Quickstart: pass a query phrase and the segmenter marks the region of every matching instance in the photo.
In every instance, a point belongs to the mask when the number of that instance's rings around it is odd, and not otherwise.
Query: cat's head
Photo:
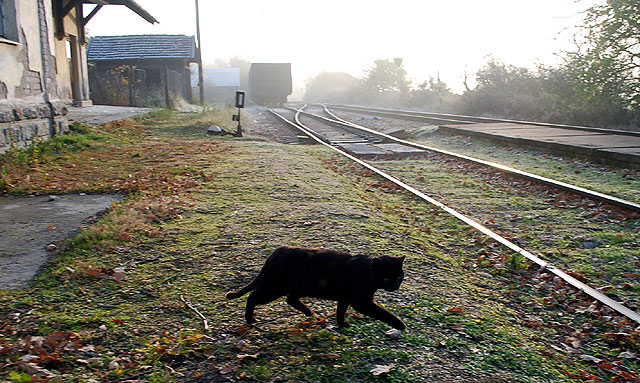
[[[395,291],[399,289],[404,277],[404,273],[402,267],[405,257],[393,257],[384,255],[386,256],[374,257],[372,259],[371,268],[371,277],[374,284],[377,288],[381,288],[387,291]]]

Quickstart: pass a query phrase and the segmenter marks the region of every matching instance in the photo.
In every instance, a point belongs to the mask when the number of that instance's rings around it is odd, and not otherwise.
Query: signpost
[[[238,109],[238,113],[233,115],[232,121],[237,121],[237,125],[236,132],[234,135],[236,137],[242,137],[241,122],[241,108],[244,108],[245,96],[245,92],[243,91],[236,91],[235,100],[235,105]]]

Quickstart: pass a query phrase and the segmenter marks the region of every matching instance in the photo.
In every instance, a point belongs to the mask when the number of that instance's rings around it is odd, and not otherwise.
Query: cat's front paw
[[[253,317],[247,317],[246,320],[248,324],[253,324],[257,322],[257,320]]]
[[[350,324],[346,322],[341,322],[343,323],[338,323],[338,327],[341,328],[346,328],[350,327]]]
[[[400,320],[398,320],[398,322],[391,325],[396,329],[402,331],[406,329],[406,327],[405,323]]]

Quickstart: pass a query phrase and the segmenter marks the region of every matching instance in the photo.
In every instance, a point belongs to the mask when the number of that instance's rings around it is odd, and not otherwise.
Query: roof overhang
[[[147,21],[152,24],[158,23],[160,22],[156,19],[143,8],[133,0],[83,0],[83,2],[87,4],[91,3],[99,5],[123,5],[131,10]]]
[[[54,0],[54,16],[56,31],[56,35],[58,39],[64,38],[64,26],[63,19],[72,9],[76,8],[76,15],[80,15],[78,22],[78,30],[79,36],[84,41],[84,27],[101,8],[106,5],[123,5],[131,10],[147,21],[152,24],[160,22],[133,0],[72,0],[68,1],[62,0]],[[95,6],[87,16],[84,16],[83,7],[84,4],[93,4]]]

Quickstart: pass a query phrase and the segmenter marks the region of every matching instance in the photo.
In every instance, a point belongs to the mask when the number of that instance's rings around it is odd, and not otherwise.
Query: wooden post
[[[204,81],[201,52],[202,50],[200,35],[199,12],[199,5],[198,0],[195,0],[196,16],[197,41],[197,57],[199,72],[199,90],[200,104],[204,106],[205,100],[204,85]]]
[[[165,65],[163,68],[164,85],[165,91],[165,100],[166,108],[170,108],[170,97],[168,79],[168,69]]]

